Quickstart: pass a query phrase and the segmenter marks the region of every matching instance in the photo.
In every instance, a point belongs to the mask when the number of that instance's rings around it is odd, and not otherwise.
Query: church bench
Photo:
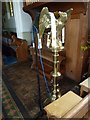
[[[16,37],[15,35],[12,35],[11,39],[12,38],[11,46],[15,48],[16,50],[15,49],[16,53],[17,61],[19,62],[23,61],[27,61],[29,57],[28,47],[27,42],[27,41]]]

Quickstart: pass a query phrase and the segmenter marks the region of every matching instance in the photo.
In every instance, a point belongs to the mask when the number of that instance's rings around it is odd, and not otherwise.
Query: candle
[[[50,12],[51,20],[51,26],[52,38],[52,47],[56,47],[56,27],[55,18],[54,14]]]
[[[65,26],[62,30],[62,43],[64,43],[65,35]]]
[[[41,40],[39,36],[39,33],[37,33],[38,43],[38,49],[41,49],[42,47],[42,45]]]

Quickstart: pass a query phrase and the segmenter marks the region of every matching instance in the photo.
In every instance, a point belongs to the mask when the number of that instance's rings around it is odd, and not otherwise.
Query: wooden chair
[[[80,92],[80,96],[82,96],[84,91],[86,92],[90,92],[90,77],[88,77],[88,78],[84,80],[84,81],[79,84],[81,85]]]

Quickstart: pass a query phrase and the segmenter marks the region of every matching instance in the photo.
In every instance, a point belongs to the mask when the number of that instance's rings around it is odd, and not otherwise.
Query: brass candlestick
[[[66,12],[59,12],[61,11],[57,12],[54,12],[55,19],[56,29],[56,38],[54,42],[55,42],[55,45],[52,45],[52,42],[54,39],[51,40],[50,36],[52,36],[52,33],[50,33],[48,39],[49,39],[48,41],[50,42],[48,46],[52,51],[53,52],[53,56],[54,68],[52,73],[53,81],[53,89],[51,99],[51,101],[53,101],[60,97],[61,95],[59,88],[59,86],[57,80],[58,77],[62,75],[61,74],[58,69],[58,67],[59,59],[58,61],[59,53],[57,53],[63,49],[63,46],[62,46],[60,38],[61,38],[61,31],[68,19],[71,14],[72,9],[69,9],[71,10],[67,10]],[[50,28],[54,26],[51,24],[51,16],[49,11],[47,7],[44,7],[41,12],[40,16],[39,25],[39,35],[40,39],[41,39],[43,35],[46,28]]]
[[[58,57],[59,56],[58,51],[57,49],[53,49],[52,52],[53,52],[53,56],[54,68],[52,73],[53,79],[53,90],[51,100],[53,101],[60,97],[61,95],[59,88],[59,86],[57,80],[58,77],[62,75],[61,74],[58,70],[58,66],[59,62]]]

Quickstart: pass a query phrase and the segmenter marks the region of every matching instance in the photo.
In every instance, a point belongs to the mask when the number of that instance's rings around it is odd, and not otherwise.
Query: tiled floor
[[[2,97],[1,99],[2,93],[2,79],[0,77],[0,118],[2,118]]]
[[[8,117],[8,119],[11,119],[11,118],[17,118],[18,120],[20,118],[23,120],[23,117],[22,114],[20,112],[14,100],[13,99],[11,95],[9,92],[5,84],[4,84],[4,82],[2,83],[2,106],[3,106],[4,111],[8,115],[4,117]],[[6,119],[7,119],[7,118]]]

